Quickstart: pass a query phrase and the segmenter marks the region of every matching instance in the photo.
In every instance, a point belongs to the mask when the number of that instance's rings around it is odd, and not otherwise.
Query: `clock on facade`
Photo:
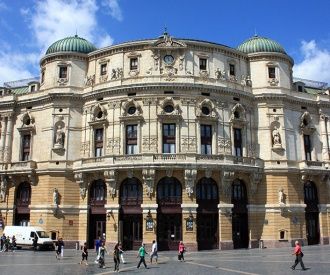
[[[164,62],[168,65],[172,64],[174,61],[174,57],[171,55],[165,55],[164,58]]]

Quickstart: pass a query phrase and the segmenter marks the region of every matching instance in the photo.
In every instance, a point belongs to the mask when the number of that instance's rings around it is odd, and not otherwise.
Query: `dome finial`
[[[255,26],[254,33],[254,37],[258,37],[257,30]]]

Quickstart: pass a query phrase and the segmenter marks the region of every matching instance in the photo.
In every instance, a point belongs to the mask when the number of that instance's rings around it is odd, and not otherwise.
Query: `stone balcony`
[[[29,173],[33,171],[37,168],[37,164],[36,161],[30,160],[27,161],[13,162],[9,164],[9,169],[11,173],[15,173],[20,174]]]
[[[154,154],[146,153],[144,154],[110,156],[112,155],[99,157],[86,158],[75,161],[73,165],[73,170],[86,171],[90,171],[113,168],[118,169],[132,168],[141,169],[146,166],[165,168],[169,166],[177,169],[184,168],[188,166],[194,166],[198,169],[201,169],[209,167],[214,167],[214,169],[218,169],[227,167],[233,170],[245,170],[249,171],[255,168],[264,168],[264,161],[258,158],[244,157],[239,157],[228,155],[205,155],[189,153],[184,154],[180,153],[176,154]]]

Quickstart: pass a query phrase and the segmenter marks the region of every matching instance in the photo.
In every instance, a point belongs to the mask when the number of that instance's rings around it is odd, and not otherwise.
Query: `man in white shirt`
[[[152,248],[150,255],[150,263],[152,264],[153,257],[155,257],[156,264],[158,261],[158,250],[157,243],[154,239],[153,241]]]

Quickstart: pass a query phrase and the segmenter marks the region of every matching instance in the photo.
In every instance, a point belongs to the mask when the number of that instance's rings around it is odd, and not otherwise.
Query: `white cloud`
[[[106,47],[112,45],[114,40],[113,39],[110,35],[106,34],[104,35],[103,35],[99,37],[97,42],[96,43],[97,46],[101,48],[104,47]]]
[[[315,40],[308,41],[302,41],[301,46],[301,51],[303,56],[303,60],[299,63],[295,65],[293,69],[294,73],[294,76],[302,78],[330,83],[330,52],[328,49],[320,48],[317,44]]]
[[[118,20],[118,21],[122,21],[123,19],[123,17],[121,9],[118,3],[118,0],[104,0],[102,3],[102,5],[108,7],[110,15],[114,18]]]
[[[0,10],[7,10],[8,8],[8,7],[4,2],[0,1]]]

